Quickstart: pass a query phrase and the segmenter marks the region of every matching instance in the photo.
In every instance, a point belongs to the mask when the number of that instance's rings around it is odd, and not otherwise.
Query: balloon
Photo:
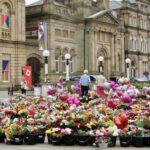
[[[120,115],[121,122],[122,122],[124,126],[127,126],[128,122],[128,117],[125,112],[121,112]]]
[[[119,129],[123,129],[124,127],[124,125],[121,120],[120,117],[115,117],[114,120],[114,122]]]

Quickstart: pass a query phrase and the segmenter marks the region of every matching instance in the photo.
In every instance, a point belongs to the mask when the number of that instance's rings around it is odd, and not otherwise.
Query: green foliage
[[[142,83],[136,82],[132,82],[132,85],[139,89],[141,89],[145,86],[150,86],[150,83]]]
[[[78,129],[77,132],[78,135],[81,136],[86,136],[87,135],[87,131],[80,129]]]

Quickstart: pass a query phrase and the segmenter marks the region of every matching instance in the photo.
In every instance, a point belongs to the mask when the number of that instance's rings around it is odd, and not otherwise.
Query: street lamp
[[[100,73],[103,72],[103,65],[104,57],[103,56],[99,56],[98,61],[100,62],[99,65],[99,69],[98,69]]]
[[[45,65],[45,74],[44,72],[45,77],[44,81],[46,82],[47,81],[48,73],[48,62],[49,50],[43,50],[43,55],[45,59],[45,63],[44,61]]]
[[[68,52],[66,55],[65,53],[66,66],[66,81],[69,81],[69,61],[71,57],[71,56]]]
[[[130,64],[131,60],[128,58],[127,57],[125,61],[126,63],[126,69],[127,77],[129,80],[130,76]]]

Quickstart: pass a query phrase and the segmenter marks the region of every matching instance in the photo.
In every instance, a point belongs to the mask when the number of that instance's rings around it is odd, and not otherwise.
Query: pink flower
[[[114,99],[109,99],[108,102],[108,107],[112,108],[116,108],[118,104],[118,102]]]
[[[66,101],[68,97],[68,94],[64,93],[63,93],[59,95],[59,97],[62,101]]]
[[[121,102],[128,103],[132,102],[131,96],[130,98],[128,95],[125,95],[123,96],[122,96],[121,100],[123,101]]]

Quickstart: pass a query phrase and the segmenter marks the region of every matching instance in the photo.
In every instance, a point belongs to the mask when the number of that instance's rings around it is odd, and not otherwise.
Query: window
[[[68,36],[68,30],[63,30],[63,37],[67,38]]]
[[[143,19],[141,19],[140,22],[140,27],[143,28]]]
[[[66,63],[65,56],[66,55],[62,56],[62,72],[65,73],[66,73]]]
[[[7,60],[3,60],[2,63],[2,80],[5,81],[9,81],[9,61]]]
[[[55,35],[57,36],[61,36],[61,30],[59,29],[55,29]]]
[[[129,25],[133,26],[132,25],[132,16],[130,16],[129,19]]]
[[[138,26],[137,25],[137,20],[135,16],[133,22],[134,20],[134,27]]]
[[[10,27],[10,9],[8,5],[7,4],[3,4],[2,7],[2,11],[1,9],[2,13],[1,18],[1,22],[2,28],[7,29],[11,28]]]
[[[70,32],[70,38],[74,39],[75,37],[75,32],[71,31]]]
[[[145,19],[143,23],[144,23],[144,29],[147,29],[147,23]]]
[[[73,63],[73,59],[72,56],[69,62],[70,66],[70,72],[73,73],[74,72]]]
[[[133,46],[132,43],[133,45],[132,41],[132,37],[130,35],[129,44],[129,49],[131,50]]]
[[[56,56],[55,59],[56,71],[56,73],[59,73],[60,72],[59,63],[59,56]]]

